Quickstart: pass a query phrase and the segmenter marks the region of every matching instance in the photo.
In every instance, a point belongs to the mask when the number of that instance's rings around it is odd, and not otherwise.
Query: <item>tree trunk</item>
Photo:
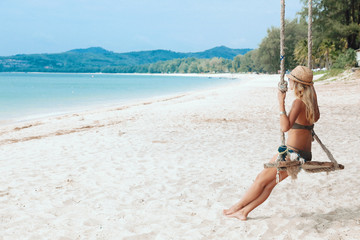
[[[329,70],[330,66],[329,59],[329,51],[327,48],[326,53],[326,57],[325,55],[326,59],[326,70]]]
[[[356,20],[355,10],[356,12],[355,7],[355,0],[352,0],[351,3],[351,9],[352,23],[353,21],[355,24]]]
[[[357,19],[357,23],[360,24],[360,1],[358,4],[358,10]]]

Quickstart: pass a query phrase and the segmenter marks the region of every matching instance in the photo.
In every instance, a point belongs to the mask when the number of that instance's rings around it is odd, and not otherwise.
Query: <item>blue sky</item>
[[[202,51],[217,46],[223,45],[233,48],[257,48],[271,26],[280,26],[280,0],[0,0],[0,33],[0,56],[6,56],[23,53],[55,53],[67,51],[72,49],[99,46],[115,52],[124,52],[146,50],[163,49],[181,52],[193,52]],[[291,19],[296,18],[296,12],[300,11],[302,6],[299,0],[286,0],[286,18]]]

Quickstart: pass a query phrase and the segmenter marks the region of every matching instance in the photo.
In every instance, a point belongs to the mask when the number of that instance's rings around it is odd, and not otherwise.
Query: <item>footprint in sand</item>
[[[9,195],[9,192],[7,191],[0,191],[0,197],[5,197],[3,196]]]

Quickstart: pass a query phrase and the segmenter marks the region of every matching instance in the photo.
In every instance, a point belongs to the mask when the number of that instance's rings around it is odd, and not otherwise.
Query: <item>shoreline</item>
[[[28,114],[26,116],[18,117],[14,117],[6,119],[0,119],[0,126],[39,120],[54,117],[58,117],[64,115],[89,112],[98,109],[104,109],[115,108],[120,106],[123,107],[127,105],[141,104],[143,102],[153,101],[159,99],[166,98],[170,98],[174,96],[180,95],[184,95],[193,93],[197,91],[205,91],[209,90],[226,85],[232,83],[222,83],[215,86],[211,86],[203,87],[200,89],[174,93],[164,94],[159,95],[150,97],[138,97],[124,100],[112,101],[101,103],[95,103],[82,106],[72,107],[64,107],[54,112],[48,112]],[[107,75],[133,75],[156,76],[194,77],[217,78],[221,79],[224,78],[239,81],[243,78],[249,76],[249,74],[231,74],[229,73],[213,74],[150,74],[152,73],[146,74],[119,74],[115,73],[115,74],[110,73]],[[63,74],[84,74],[91,75],[95,73],[60,73]],[[43,72],[32,72],[28,74],[48,74]],[[104,73],[96,73],[101,75]],[[16,72],[8,72],[11,73],[18,73]]]
[[[360,125],[360,80],[315,83],[322,117],[316,125],[316,132],[340,164],[345,165],[345,170],[325,174],[321,173],[312,174],[300,172],[296,182],[286,179],[274,189],[269,199],[262,205],[253,211],[246,222],[224,217],[221,210],[229,207],[242,196],[258,173],[275,152],[279,143],[277,88],[278,76],[249,76],[246,80],[233,82],[225,86],[166,99],[159,99],[128,106],[72,114],[8,126],[0,126],[0,179],[3,183],[0,189],[0,214],[2,221],[0,231],[4,239],[38,238],[69,239],[231,239],[303,239],[353,239],[360,235],[360,200],[353,197],[360,194],[358,173],[360,169]],[[312,152],[315,161],[329,161],[320,146],[314,142]],[[286,108],[290,109],[293,97],[289,94],[286,100]]]

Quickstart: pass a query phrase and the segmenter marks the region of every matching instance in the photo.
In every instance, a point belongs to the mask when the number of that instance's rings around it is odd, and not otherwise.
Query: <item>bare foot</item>
[[[236,204],[230,208],[228,209],[224,209],[223,212],[224,215],[229,215],[234,213],[240,210],[240,208],[241,210],[243,206],[238,203],[239,204]]]
[[[229,217],[233,217],[238,219],[242,221],[246,221],[247,219],[247,215],[245,214],[243,209],[240,210],[232,214],[226,215]]]

